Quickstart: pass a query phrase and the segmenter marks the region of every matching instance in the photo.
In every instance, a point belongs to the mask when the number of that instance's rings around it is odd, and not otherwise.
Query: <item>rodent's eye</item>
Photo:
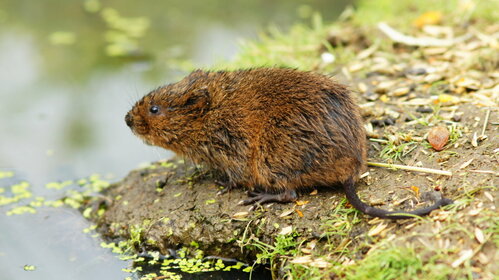
[[[153,114],[155,114],[159,113],[160,109],[159,106],[154,105],[150,107],[149,112]]]

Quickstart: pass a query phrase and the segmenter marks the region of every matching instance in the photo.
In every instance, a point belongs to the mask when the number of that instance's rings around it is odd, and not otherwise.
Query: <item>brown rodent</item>
[[[397,219],[408,218],[412,215],[425,215],[442,206],[453,202],[448,199],[441,199],[432,206],[410,212],[396,211],[392,212],[369,206],[362,202],[356,194],[354,184],[365,167],[366,155],[366,138],[359,110],[346,87],[323,75],[289,69],[273,68],[259,68],[247,70],[210,72],[198,70],[176,83],[163,86],[151,92],[138,101],[126,116],[125,121],[132,131],[147,143],[165,148],[203,164],[224,174],[227,189],[237,186],[242,186],[250,190],[250,198],[241,203],[245,204],[294,201],[297,197],[296,191],[312,187],[342,185],[349,201],[358,210],[375,217]]]

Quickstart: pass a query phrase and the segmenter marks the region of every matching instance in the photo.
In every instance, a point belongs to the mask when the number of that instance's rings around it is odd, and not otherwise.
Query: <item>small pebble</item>
[[[384,124],[388,126],[390,125],[394,125],[396,121],[395,119],[388,117],[390,118],[387,118],[384,120]]]
[[[398,88],[392,91],[391,94],[393,96],[400,97],[408,94],[410,91],[411,90],[410,87],[401,87],[403,88]]]
[[[427,74],[427,70],[424,68],[414,68],[410,69],[407,69],[405,72],[406,75],[422,75]]]
[[[366,84],[362,82],[360,84],[359,82],[357,86],[360,92],[365,93],[368,91],[368,88]]]
[[[366,100],[370,101],[374,101],[378,99],[380,95],[371,91],[366,92],[363,96],[367,99]]]
[[[370,121],[370,122],[373,126],[380,127],[384,127],[384,121],[377,119],[373,120]]]
[[[430,74],[428,75],[424,78],[425,83],[426,82],[429,83],[433,83],[437,81],[441,80],[444,78],[441,75],[437,74]]]
[[[384,119],[375,119],[370,121],[370,122],[373,126],[380,127],[390,126],[395,124],[396,122],[396,120],[390,117],[388,117]]]
[[[416,110],[416,112],[423,113],[433,113],[433,109],[429,107],[418,107]]]
[[[381,94],[386,93],[394,86],[396,82],[394,81],[382,81],[376,86],[375,91],[376,93],[380,93]]]
[[[442,199],[442,193],[437,191],[429,191],[427,192],[423,192],[421,195],[421,200],[425,201],[429,201],[434,202],[439,200]]]

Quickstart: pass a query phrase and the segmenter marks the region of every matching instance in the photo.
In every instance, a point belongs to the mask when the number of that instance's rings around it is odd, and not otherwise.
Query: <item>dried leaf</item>
[[[281,218],[288,216],[294,212],[294,209],[289,209],[285,211],[278,216]]]
[[[485,265],[489,263],[490,261],[490,260],[484,253],[480,252],[478,255],[478,259],[480,262],[481,263]]]
[[[297,257],[290,261],[291,263],[296,264],[308,264],[313,261],[310,255],[305,255],[307,256],[303,256]]]
[[[369,229],[368,236],[373,236],[377,235],[383,231],[387,226],[387,224],[385,223],[380,223],[375,227],[370,230]]]
[[[411,186],[410,189],[414,192],[416,197],[419,197],[420,195],[420,188],[416,186]]]
[[[447,143],[449,139],[450,134],[449,130],[445,127],[441,126],[437,126],[439,127],[434,127],[430,129],[427,139],[428,141],[431,145],[436,151],[441,151]]]
[[[288,226],[283,228],[282,229],[279,233],[279,234],[284,235],[290,234],[293,230],[292,226]]]
[[[316,259],[311,263],[310,264],[311,266],[319,268],[326,268],[331,266],[331,264],[323,259]]]
[[[482,230],[480,228],[476,227],[474,231],[475,237],[477,241],[481,244],[485,243],[485,237]]]
[[[298,200],[294,203],[296,203],[296,205],[300,206],[305,205],[309,203],[309,201]]]
[[[303,213],[298,209],[295,209],[295,210],[298,215],[298,216],[303,217],[304,217]]]
[[[491,193],[487,191],[485,191],[484,194],[491,202],[494,202],[494,199]]]
[[[471,159],[463,163],[459,168],[459,169],[463,169],[470,165],[471,163],[474,159],[474,158]]]
[[[302,248],[301,251],[302,253],[307,254],[311,254],[312,253],[311,249],[307,248]]]
[[[246,218],[244,217],[248,216],[249,212],[236,212],[238,213],[234,213],[232,217],[232,218],[237,219]]]
[[[471,258],[473,255],[473,250],[469,249],[461,252],[461,256],[450,265],[454,268],[460,267],[459,266],[467,260]]]

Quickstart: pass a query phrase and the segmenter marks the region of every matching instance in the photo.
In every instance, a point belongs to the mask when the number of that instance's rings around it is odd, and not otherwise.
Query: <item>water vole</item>
[[[149,144],[166,148],[223,173],[227,188],[239,186],[249,189],[251,197],[243,202],[244,204],[294,201],[297,197],[297,191],[308,187],[342,185],[349,201],[358,210],[375,217],[398,219],[411,217],[404,214],[424,215],[441,206],[453,202],[443,198],[430,207],[409,212],[397,211],[392,212],[369,206],[362,202],[356,194],[354,184],[365,167],[366,157],[366,138],[359,110],[346,87],[323,75],[289,69],[273,68],[260,68],[247,70],[210,72],[198,70],[176,83],[163,86],[151,92],[138,101],[124,119],[133,132]]]

